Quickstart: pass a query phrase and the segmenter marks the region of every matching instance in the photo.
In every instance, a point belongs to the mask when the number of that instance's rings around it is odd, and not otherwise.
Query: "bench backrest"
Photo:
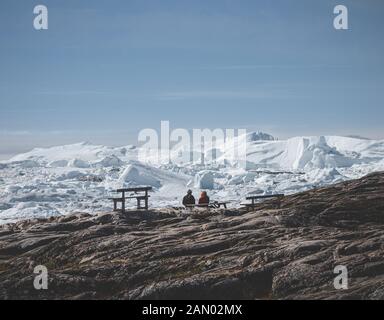
[[[117,189],[116,192],[138,192],[151,191],[152,189],[152,187],[131,187],[133,188],[129,188]]]
[[[284,197],[284,194],[277,194],[273,195],[266,195],[250,196],[246,197],[246,200],[258,199],[273,198],[279,198]]]

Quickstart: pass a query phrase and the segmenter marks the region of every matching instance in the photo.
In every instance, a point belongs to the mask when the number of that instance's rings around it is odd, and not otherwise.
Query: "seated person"
[[[183,202],[182,202],[184,206],[193,205],[195,205],[195,199],[193,195],[192,194],[192,190],[188,190],[187,195],[183,197]]]
[[[199,205],[208,206],[210,201],[209,197],[208,196],[206,191],[203,191],[201,194],[199,201]]]

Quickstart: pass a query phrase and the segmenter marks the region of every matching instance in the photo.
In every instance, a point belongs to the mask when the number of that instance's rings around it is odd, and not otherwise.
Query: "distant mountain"
[[[371,140],[339,136],[320,136],[296,137],[285,140],[277,140],[272,135],[261,132],[252,132],[244,136],[237,137],[235,143],[238,147],[246,145],[247,161],[257,167],[290,170],[308,170],[330,168],[346,168],[356,165],[372,164],[382,162],[384,158],[384,140]],[[98,146],[87,143],[79,143],[71,145],[35,149],[27,153],[18,155],[11,159],[8,163],[24,161],[34,161],[41,165],[47,165],[55,167],[67,166],[72,167],[103,166],[107,167],[112,158],[114,166],[121,166],[128,161],[137,160],[140,148]],[[239,159],[234,158],[233,145],[222,142],[216,146],[217,161],[234,166]],[[171,152],[171,161],[180,165],[185,165],[189,162],[191,151],[182,145],[179,150]],[[209,164],[208,160],[204,163]]]
[[[258,131],[254,132],[252,132],[247,134],[247,140],[248,142],[259,141],[273,141],[277,140],[272,135]]]
[[[365,137],[357,135],[347,135],[346,137],[359,139],[364,140],[370,140],[370,138]]]

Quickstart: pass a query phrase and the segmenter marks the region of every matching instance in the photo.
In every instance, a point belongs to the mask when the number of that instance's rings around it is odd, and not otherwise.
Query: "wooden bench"
[[[118,211],[117,206],[118,203],[123,202],[123,199],[121,198],[108,198],[108,200],[112,200],[114,203],[114,207],[113,211]]]
[[[121,197],[117,197],[109,198],[109,200],[112,200],[114,204],[114,211],[120,211],[125,214],[125,204],[126,200],[131,199],[136,199],[137,201],[137,209],[143,209],[148,210],[148,203],[149,197],[148,192],[152,190],[152,187],[131,187],[133,188],[128,188],[120,189],[116,190],[117,193],[121,193]],[[121,203],[121,210],[118,209],[118,203]],[[134,193],[126,197],[125,194],[128,193]],[[144,205],[142,205],[142,200],[144,203]],[[135,194],[139,194],[137,195],[133,195]]]
[[[211,203],[215,208],[219,208],[224,207],[222,208],[227,209],[227,205],[231,203],[230,201],[226,201],[220,202],[216,201]]]
[[[185,205],[186,208],[191,210],[195,208],[208,208],[211,206],[208,204],[189,204]]]
[[[185,205],[185,207],[191,210],[195,208],[199,208],[218,209],[222,207],[225,209],[227,209],[227,204],[231,203],[228,201],[223,202],[213,201],[215,202],[211,202],[208,204],[195,204]]]
[[[272,199],[276,198],[277,200],[278,208],[280,208],[281,204],[281,200],[284,196],[284,194],[276,194],[272,195],[262,195],[248,196],[247,195],[246,200],[251,200],[251,203],[244,203],[240,205],[242,205],[247,207],[248,208],[252,208],[253,210],[257,203],[256,202],[257,200]]]

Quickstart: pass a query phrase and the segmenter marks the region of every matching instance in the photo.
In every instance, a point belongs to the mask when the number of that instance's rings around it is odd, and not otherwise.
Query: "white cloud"
[[[294,96],[285,90],[265,90],[243,91],[234,91],[220,90],[218,91],[189,91],[169,92],[163,93],[158,96],[158,100],[174,100],[197,99],[255,99],[278,98],[288,98]]]

